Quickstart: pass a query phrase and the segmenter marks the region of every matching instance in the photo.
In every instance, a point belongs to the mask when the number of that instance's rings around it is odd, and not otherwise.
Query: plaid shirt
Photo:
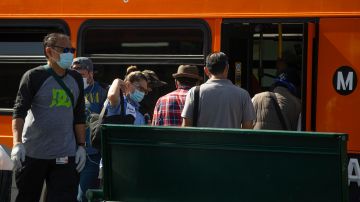
[[[181,113],[184,107],[187,92],[191,87],[184,86],[180,86],[178,89],[158,99],[154,109],[153,117],[152,121],[152,125],[157,126],[181,126],[182,122],[182,120]]]

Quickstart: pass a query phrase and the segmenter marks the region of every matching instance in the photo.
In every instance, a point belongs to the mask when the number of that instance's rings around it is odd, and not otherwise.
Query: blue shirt
[[[135,125],[145,125],[145,120],[143,115],[139,112],[140,104],[136,102],[133,101],[125,96],[124,97],[124,101],[125,101],[124,105],[125,109],[126,109],[125,114],[129,114],[133,115],[135,119],[134,124]],[[116,106],[111,106],[110,103],[107,105],[107,116],[118,115],[121,113],[120,99],[118,103]]]
[[[99,83],[95,81],[94,84],[89,86],[84,90],[85,102],[86,111],[87,123],[89,123],[90,113],[95,113],[99,114],[102,110],[103,104],[106,99],[107,95],[107,93],[105,89],[99,85]],[[89,124],[86,124],[86,140],[85,138],[86,144],[86,150],[88,154],[94,154],[98,153],[97,149],[93,148],[89,146],[91,141],[90,138],[90,131]]]

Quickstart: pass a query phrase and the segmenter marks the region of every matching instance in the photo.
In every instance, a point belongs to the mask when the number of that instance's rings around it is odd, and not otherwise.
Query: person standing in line
[[[146,124],[147,124],[151,125],[151,121],[153,116],[153,113],[156,102],[160,96],[160,93],[159,88],[168,84],[165,82],[160,80],[156,73],[154,71],[145,69],[141,72],[144,74],[148,81],[148,93],[140,103],[140,109],[139,111],[144,115]]]
[[[47,64],[29,70],[22,76],[14,107],[12,124],[13,138],[13,147],[11,155],[15,165],[15,172],[16,184],[18,189],[17,202],[26,201],[39,201],[44,181],[46,181],[47,191],[46,201],[76,201],[79,179],[79,173],[83,169],[86,160],[85,141],[85,113],[83,83],[81,75],[75,71],[70,69],[75,49],[71,47],[71,42],[68,36],[60,33],[50,33],[43,40],[44,52],[47,59]]]
[[[249,93],[245,90],[232,84],[227,78],[229,67],[228,58],[223,52],[216,52],[209,55],[206,59],[206,65],[204,69],[205,73],[209,78],[209,80],[200,86],[198,109],[198,118],[195,124],[200,127],[238,128],[253,129],[253,123],[256,118],[254,110]],[[182,126],[193,126],[194,96],[195,86],[189,90],[189,91],[186,97],[185,105],[181,115],[183,118]]]
[[[139,111],[144,117],[146,125],[147,124],[151,124],[151,119],[155,104],[158,98],[160,97],[159,94],[160,93],[158,88],[167,84],[166,82],[160,80],[156,73],[155,72],[151,70],[146,69],[142,71],[143,75],[147,78],[148,83],[147,94],[141,102],[139,103],[140,105]],[[139,71],[141,70],[137,67],[138,66],[132,65],[128,67],[127,68],[125,77],[132,72]]]
[[[148,90],[148,83],[147,79],[144,74],[139,71],[134,71],[127,74],[124,81],[118,78],[113,81],[109,89],[107,97],[109,101],[107,105],[107,116],[120,115],[123,110],[125,115],[124,120],[126,120],[126,123],[118,123],[121,124],[146,125],[145,120],[143,115],[139,112],[140,104],[138,104],[142,101]],[[102,179],[103,177],[103,169],[102,158],[100,161],[100,166],[99,178]],[[121,108],[121,95],[124,99],[124,109]]]
[[[276,78],[274,83],[272,92],[263,92],[255,95],[252,100],[257,117],[254,128],[255,129],[282,130],[297,130],[299,117],[301,112],[301,100],[296,96],[301,83],[299,75],[294,68],[288,68],[283,70],[281,74]],[[280,109],[278,113],[276,108]]]
[[[117,115],[121,114],[122,107],[120,104],[120,96],[124,96],[125,108],[125,115],[130,115],[134,117],[134,125],[142,125],[146,124],[144,117],[139,111],[140,105],[139,103],[142,101],[148,90],[148,83],[147,79],[144,74],[139,71],[135,71],[128,74],[123,82],[121,79],[115,79],[109,89],[107,97],[109,101],[107,108],[107,116]],[[123,94],[120,93],[120,89],[124,90]]]
[[[177,73],[173,74],[175,80],[176,90],[170,93],[159,98],[156,103],[153,114],[152,125],[157,126],[182,126],[182,120],[181,113],[184,107],[187,91],[192,87],[198,84],[203,80],[199,73],[197,66],[191,65],[180,65],[178,68]]]
[[[80,172],[80,182],[78,192],[77,201],[87,201],[85,193],[89,189],[94,189],[99,188],[99,181],[98,177],[99,171],[99,165],[101,157],[100,151],[96,149],[91,146],[91,141],[89,124],[90,114],[95,113],[100,114],[107,96],[107,90],[101,86],[98,82],[94,80],[93,73],[93,64],[90,58],[84,57],[79,57],[74,59],[72,64],[72,68],[81,74],[83,79],[85,100],[86,116],[87,117],[85,147],[87,155],[86,162],[84,169]]]

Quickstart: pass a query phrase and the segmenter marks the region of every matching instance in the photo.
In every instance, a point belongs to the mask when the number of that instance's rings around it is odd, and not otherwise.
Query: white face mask
[[[83,78],[84,88],[85,90],[89,85],[87,81],[87,78]]]

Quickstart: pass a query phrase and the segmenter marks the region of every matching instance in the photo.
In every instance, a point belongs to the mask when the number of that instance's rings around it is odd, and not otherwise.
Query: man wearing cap
[[[301,83],[299,75],[295,69],[290,68],[286,68],[275,80],[272,92],[263,92],[255,95],[252,100],[255,110],[257,117],[255,124],[254,129],[281,130],[297,130],[298,120],[301,110],[301,103],[300,99],[296,96],[298,93],[298,89]],[[280,109],[278,113],[276,108]]]
[[[189,89],[194,86],[198,84],[203,79],[199,74],[197,66],[192,65],[179,65],[177,73],[173,74],[173,76],[175,79],[175,83],[177,90],[174,91],[158,99],[154,109],[154,113],[152,121],[152,125],[157,126],[181,126],[182,124],[181,112],[182,112],[185,102],[186,95]]]
[[[86,129],[86,149],[87,157],[85,167],[80,174],[80,181],[77,199],[80,201],[87,201],[85,195],[87,189],[91,189],[98,188],[99,184],[98,178],[99,170],[99,162],[101,157],[100,152],[96,149],[91,147],[90,140],[90,129],[88,124],[91,113],[100,113],[107,96],[107,92],[98,82],[94,81],[93,74],[93,64],[90,58],[84,57],[78,57],[73,60],[72,69],[76,70],[82,75],[84,86],[84,90],[86,113],[87,120]]]
[[[206,65],[204,69],[205,73],[209,78],[208,81],[200,86],[198,108],[197,120],[195,124],[200,127],[238,128],[244,128],[251,129],[253,126],[253,122],[256,117],[249,93],[245,90],[232,84],[227,78],[229,68],[227,56],[221,52],[216,52],[209,55],[206,59]],[[193,126],[193,113],[195,104],[194,93],[195,88],[192,88],[187,95],[185,105],[182,113],[183,121],[183,126]]]

